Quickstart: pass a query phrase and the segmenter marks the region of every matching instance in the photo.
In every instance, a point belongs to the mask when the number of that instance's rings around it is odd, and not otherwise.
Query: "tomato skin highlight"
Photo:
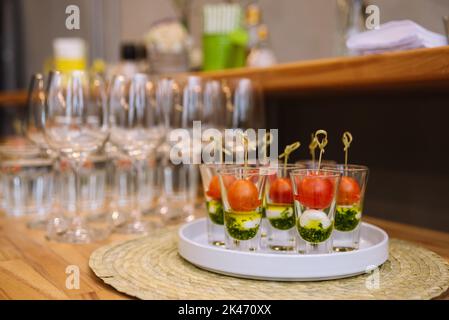
[[[254,211],[262,203],[259,199],[259,193],[257,188],[255,184],[248,180],[240,179],[235,181],[228,187],[228,200],[229,204],[234,211],[244,211],[242,212],[250,211]]]
[[[270,200],[274,203],[286,204],[290,204],[293,203],[293,192],[291,180],[288,178],[276,178],[270,185],[269,196]]]
[[[344,175],[341,179],[339,186],[337,197],[337,203],[340,205],[351,205],[357,203],[360,199],[360,195],[361,191],[358,182],[353,178]]]
[[[304,206],[308,208],[317,209],[324,209],[330,206],[333,199],[334,193],[334,183],[329,178],[321,177],[316,177],[310,176],[302,179],[298,184],[298,194],[295,198]]]
[[[221,194],[220,181],[218,176],[213,176],[211,180],[207,191],[206,194],[208,196],[214,200],[221,200]],[[230,184],[235,181],[235,178],[231,176],[222,176],[226,188],[228,188]]]

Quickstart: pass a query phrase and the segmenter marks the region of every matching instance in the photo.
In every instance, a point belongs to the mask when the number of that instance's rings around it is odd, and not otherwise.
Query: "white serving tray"
[[[189,262],[201,268],[218,273],[237,277],[264,280],[289,281],[309,281],[334,279],[352,276],[364,273],[384,263],[388,258],[388,235],[382,229],[367,223],[362,223],[360,249],[355,251],[326,254],[307,255],[270,253],[266,251],[250,252],[240,252],[214,246],[208,244],[206,232],[206,219],[202,218],[184,225],[179,230],[178,250],[180,255]]]

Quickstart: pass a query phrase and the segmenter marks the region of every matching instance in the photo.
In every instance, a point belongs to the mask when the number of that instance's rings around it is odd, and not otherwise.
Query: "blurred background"
[[[53,56],[53,39],[60,37],[81,37],[88,43],[87,56],[89,60],[102,59],[110,64],[117,63],[120,59],[120,45],[125,42],[142,43],[147,33],[154,24],[164,19],[177,17],[183,21],[192,40],[191,47],[201,53],[203,29],[203,9],[206,4],[221,2],[214,0],[41,0],[0,0],[1,24],[1,41],[0,90],[7,90],[25,88],[31,74],[43,70],[45,62]],[[260,7],[260,23],[265,23],[269,31],[270,45],[278,62],[287,62],[336,56],[343,54],[340,38],[341,26],[339,6],[344,5],[345,1],[317,0],[313,1],[291,0],[261,0],[257,1],[243,0],[234,2],[242,5],[243,10],[248,4],[255,3]],[[363,1],[363,7],[373,3],[380,7],[380,23],[394,20],[411,19],[429,30],[444,34],[441,15],[449,11],[449,2],[444,0],[381,0],[371,1]],[[68,5],[77,5],[80,10],[80,30],[68,30],[64,27],[67,16],[64,11]]]
[[[446,45],[446,32],[442,17],[449,14],[449,0],[265,0],[253,1],[169,0],[0,0],[0,138],[14,133],[15,118],[25,115],[26,89],[32,74],[51,70],[78,67],[102,73],[108,78],[115,73],[130,75],[139,71],[158,76],[195,71],[211,71],[241,67],[266,67],[278,64],[345,56],[360,55]],[[442,230],[449,231],[449,211],[445,203],[449,186],[448,152],[449,142],[447,131],[449,88],[447,80],[449,56],[429,53],[430,58],[418,58],[408,65],[396,66],[402,70],[424,70],[428,79],[403,78],[397,86],[391,86],[388,69],[383,66],[385,82],[373,87],[340,90],[337,79],[333,89],[263,91],[264,127],[279,129],[280,148],[299,139],[304,145],[292,161],[309,158],[307,147],[311,133],[322,128],[327,130],[330,138],[325,158],[342,162],[341,133],[350,130],[355,137],[351,152],[351,162],[369,166],[371,171],[365,212],[373,216]],[[381,25],[393,21],[410,20],[417,24],[405,25],[404,36],[422,32],[429,41],[384,48],[381,44],[369,50],[350,51],[347,45],[348,39],[365,31],[366,8],[372,4],[378,6]],[[80,30],[68,30],[66,25],[68,5],[77,5],[80,11]],[[398,30],[384,33],[383,41]],[[232,7],[214,6],[219,3],[236,5]],[[365,74],[353,74],[347,69],[354,79]],[[370,61],[376,74],[375,60]],[[341,59],[342,66],[347,60]]]

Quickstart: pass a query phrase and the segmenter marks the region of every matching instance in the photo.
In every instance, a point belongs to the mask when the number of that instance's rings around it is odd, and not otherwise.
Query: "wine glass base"
[[[100,229],[96,229],[83,227],[84,228],[70,229],[60,234],[52,235],[52,240],[63,243],[84,244],[100,241],[106,239],[109,234],[109,232],[105,230]]]
[[[173,216],[167,217],[168,216],[163,216],[163,223],[166,225],[178,225],[183,223],[187,223],[193,221],[195,218],[196,217],[192,214],[190,215]]]
[[[142,235],[146,234],[151,230],[153,229],[153,225],[151,223],[144,221],[133,221],[135,222],[131,222],[125,223],[115,227],[114,230],[115,233],[128,234],[142,234]]]
[[[67,220],[69,219],[64,218],[63,215],[56,215],[51,217],[47,220],[46,227],[46,238],[49,240],[54,240],[59,238],[69,229],[70,225],[70,221]]]
[[[31,220],[26,223],[27,227],[27,228],[31,229],[44,230],[47,228],[47,224],[49,223],[49,219],[45,217],[41,217],[43,218],[36,218]]]

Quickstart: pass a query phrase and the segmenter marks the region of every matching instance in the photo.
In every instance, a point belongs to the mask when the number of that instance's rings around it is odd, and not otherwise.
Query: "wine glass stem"
[[[81,212],[82,208],[81,201],[82,201],[81,194],[81,173],[80,175],[81,168],[83,164],[83,160],[81,159],[75,159],[73,162],[72,167],[74,176],[75,184],[75,215],[72,222],[73,227],[78,230],[84,227],[84,219]]]

